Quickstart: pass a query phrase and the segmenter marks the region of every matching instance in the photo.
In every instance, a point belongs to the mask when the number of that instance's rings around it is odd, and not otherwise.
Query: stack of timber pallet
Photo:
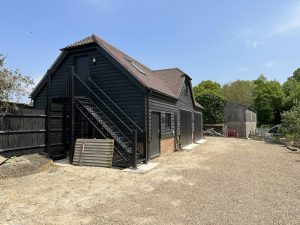
[[[87,166],[108,167],[112,167],[113,156],[114,148],[114,140],[112,139],[77,139],[76,142],[73,160],[73,165],[82,166]]]

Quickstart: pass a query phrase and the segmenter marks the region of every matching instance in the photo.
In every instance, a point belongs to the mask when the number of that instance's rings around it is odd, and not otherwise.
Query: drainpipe
[[[148,162],[150,158],[149,153],[149,143],[148,145],[149,141],[149,120],[150,116],[149,101],[149,97],[152,92],[151,90],[147,90],[146,100],[147,102],[146,113],[147,123],[146,138],[146,162]]]

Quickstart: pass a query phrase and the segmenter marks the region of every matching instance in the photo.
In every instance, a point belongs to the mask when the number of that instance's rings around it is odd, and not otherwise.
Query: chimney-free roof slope
[[[62,52],[67,52],[73,49],[92,44],[96,44],[103,48],[106,52],[125,68],[128,71],[141,83],[148,88],[155,91],[160,93],[174,98],[178,98],[180,94],[181,89],[186,76],[190,81],[191,79],[184,72],[177,68],[166,69],[162,70],[152,70],[146,66],[111,45],[99,37],[95,35],[90,35],[90,36],[75,42],[61,49]],[[195,100],[194,103],[197,107],[203,108]]]

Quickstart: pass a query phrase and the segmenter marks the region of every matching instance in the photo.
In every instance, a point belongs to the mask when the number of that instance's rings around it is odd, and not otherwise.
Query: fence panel
[[[45,127],[45,122],[46,116],[44,110],[36,109],[22,109],[18,110],[14,110],[6,112],[0,112],[0,154],[7,155],[17,155],[29,153],[38,152],[44,151],[45,145],[45,136],[46,132]]]

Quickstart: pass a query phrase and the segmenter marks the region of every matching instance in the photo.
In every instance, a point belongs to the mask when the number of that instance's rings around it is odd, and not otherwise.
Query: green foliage
[[[1,54],[0,55],[0,100],[3,101],[13,101],[13,100],[18,102],[21,98],[23,96],[28,95],[30,91],[30,87],[34,84],[32,79],[31,78],[27,76],[23,76],[19,71],[20,70],[12,70],[8,69],[5,67],[5,63],[6,57]],[[3,108],[6,105],[2,105]]]
[[[293,79],[296,81],[300,82],[300,68],[299,68],[293,72],[292,80]]]
[[[291,109],[293,106],[295,101],[300,101],[300,68],[293,73],[293,76],[289,77],[287,81],[283,84],[283,89],[285,94],[284,107],[284,108],[286,111]]]
[[[196,101],[202,105],[205,108],[204,113],[204,123],[208,124],[223,123],[224,119],[224,111],[225,101],[222,97],[209,93],[205,93],[201,95],[196,97]]]
[[[214,104],[216,99],[213,98],[218,97],[223,100],[236,102],[244,105],[253,107],[256,111],[259,124],[277,124],[281,122],[281,112],[290,110],[295,104],[295,102],[300,102],[300,68],[298,68],[287,80],[283,85],[275,80],[268,80],[264,75],[260,75],[255,81],[243,80],[239,80],[226,84],[221,88],[221,84],[209,80],[203,81],[193,88],[194,93],[198,102],[206,108],[207,123],[219,123],[214,121],[220,121],[220,110],[216,112],[213,108],[214,107],[218,108],[218,103]]]
[[[260,124],[265,124],[280,123],[280,115],[282,108],[284,98],[284,94],[282,86],[279,82],[274,80],[268,81],[265,76],[261,75],[258,79],[254,81],[254,87],[253,91],[254,95],[254,107],[257,112],[257,117]]]
[[[223,91],[224,97],[226,100],[235,102],[248,106],[248,107],[253,105],[254,103],[253,89],[254,87],[253,82],[248,80],[236,80],[236,81],[226,84],[223,87]]]
[[[216,82],[214,82],[210,80],[205,80],[198,84],[197,86],[193,87],[194,96],[196,96],[196,97],[207,93],[212,94],[218,96],[222,96],[222,89],[220,84]]]
[[[280,133],[281,133],[287,138],[291,140],[299,141],[300,139],[300,104],[295,104],[297,105],[293,106],[291,110],[283,112],[281,116],[282,120],[281,122]]]

